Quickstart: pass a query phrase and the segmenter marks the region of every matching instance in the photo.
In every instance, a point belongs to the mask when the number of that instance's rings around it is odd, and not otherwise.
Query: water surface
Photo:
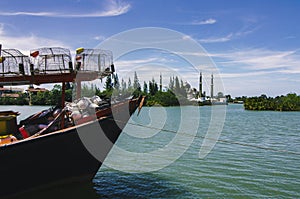
[[[201,116],[199,129],[196,137],[187,151],[175,162],[160,170],[148,173],[142,173],[128,174],[106,167],[101,168],[94,180],[96,190],[100,197],[115,198],[211,198],[264,198],[268,197],[283,198],[300,198],[300,112],[245,111],[242,105],[231,105],[227,106],[226,118],[223,130],[218,142],[211,153],[203,159],[199,159],[199,150],[207,130],[210,118],[211,107],[170,107],[165,109],[170,116],[163,129],[177,129],[179,109],[191,109],[199,108]],[[134,139],[126,133],[126,128],[116,145],[130,151],[145,152],[164,146],[174,137],[174,133],[162,131],[154,136],[146,139]],[[150,123],[147,114],[144,120],[140,118],[139,122],[144,121],[146,125]],[[122,158],[116,164],[126,164],[127,157]],[[192,118],[189,126],[194,124]],[[148,107],[142,111],[147,112]],[[144,131],[150,131],[146,127]],[[154,116],[159,117],[162,113]]]

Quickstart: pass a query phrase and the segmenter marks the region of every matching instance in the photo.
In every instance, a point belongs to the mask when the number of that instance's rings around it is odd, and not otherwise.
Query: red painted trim
[[[24,139],[29,137],[29,133],[25,130],[24,126],[23,126],[19,128],[19,130],[22,135]]]

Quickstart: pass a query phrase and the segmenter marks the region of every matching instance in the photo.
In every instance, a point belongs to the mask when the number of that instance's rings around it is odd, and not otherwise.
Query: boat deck
[[[40,85],[38,84],[57,83],[65,82],[86,81],[91,81],[96,79],[99,77],[99,73],[94,71],[77,71],[79,72],[59,73],[61,72],[56,73],[46,74],[23,75],[4,75],[0,76],[0,84],[3,85],[20,85],[33,84]]]

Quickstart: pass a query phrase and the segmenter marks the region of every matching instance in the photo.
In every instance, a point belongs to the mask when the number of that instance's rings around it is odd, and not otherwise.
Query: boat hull
[[[91,181],[94,176],[99,169],[102,163],[119,136],[131,115],[137,109],[137,101],[132,101],[120,104],[114,108],[112,106],[112,112],[117,112],[118,123],[113,115],[106,116],[77,126],[44,135],[12,144],[0,147],[1,186],[0,197],[5,195],[18,194],[27,191],[72,182],[87,181]],[[95,138],[104,138],[101,140],[95,140]]]

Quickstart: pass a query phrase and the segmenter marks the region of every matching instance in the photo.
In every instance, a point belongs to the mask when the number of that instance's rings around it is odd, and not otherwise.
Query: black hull
[[[62,131],[55,132],[31,139],[18,142],[18,143],[0,147],[1,188],[0,193],[0,198],[7,195],[18,194],[27,191],[34,190],[45,187],[73,182],[91,181],[100,167],[102,163],[119,136],[131,115],[136,109],[137,105],[137,101],[132,104],[127,103],[117,106],[118,116],[118,123],[112,116],[104,117],[94,121],[74,127],[69,128]],[[93,154],[97,149],[97,155]],[[98,138],[103,140],[94,140]]]

